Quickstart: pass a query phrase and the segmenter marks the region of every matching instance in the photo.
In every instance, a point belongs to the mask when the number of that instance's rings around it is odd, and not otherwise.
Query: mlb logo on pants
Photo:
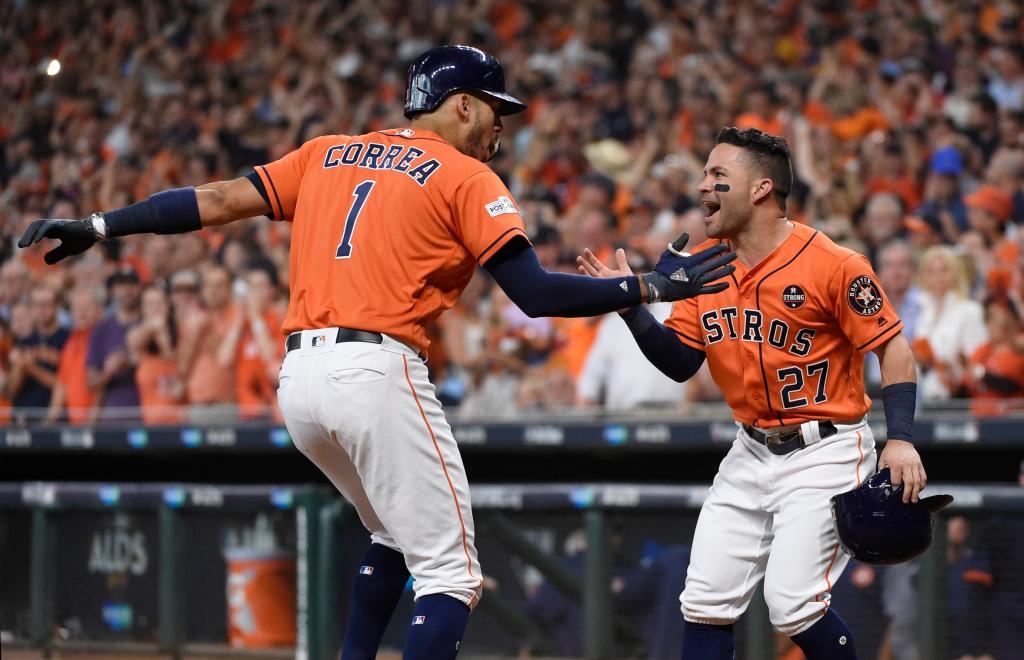
[[[420,615],[419,616],[415,616],[413,619],[412,625],[420,625],[425,623],[426,616]]]
[[[365,565],[360,567],[359,574],[364,575],[372,575],[374,571],[374,567],[372,566]]]
[[[323,347],[326,343],[326,335],[315,335],[312,340],[312,347]]]

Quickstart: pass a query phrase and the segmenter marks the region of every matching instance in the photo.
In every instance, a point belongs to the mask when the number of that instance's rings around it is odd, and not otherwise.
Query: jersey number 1
[[[336,250],[336,259],[340,259],[349,258],[352,253],[352,248],[351,241],[358,218],[366,202],[373,187],[376,182],[372,180],[367,180],[357,185],[352,194],[355,198],[355,200],[350,208],[345,220],[342,238]]]

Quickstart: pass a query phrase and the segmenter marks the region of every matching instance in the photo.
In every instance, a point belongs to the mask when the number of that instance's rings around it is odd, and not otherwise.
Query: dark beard
[[[486,129],[478,114],[477,120],[469,131],[467,138],[467,145],[471,148],[475,149],[483,143],[483,136]],[[468,154],[486,163],[491,157],[489,145],[485,152],[479,156],[476,154]]]

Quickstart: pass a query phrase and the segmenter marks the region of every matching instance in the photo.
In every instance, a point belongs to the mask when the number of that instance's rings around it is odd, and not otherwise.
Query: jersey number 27
[[[778,378],[783,384],[781,395],[783,405],[785,409],[791,409],[808,405],[808,399],[802,395],[794,399],[792,395],[797,393],[804,389],[805,381],[803,370],[795,366],[777,370]],[[829,363],[827,359],[806,366],[807,380],[817,377],[817,381],[813,401],[814,405],[824,403],[828,399],[826,389]]]
[[[355,199],[349,210],[345,220],[342,237],[336,251],[336,259],[342,259],[349,258],[352,253],[352,247],[351,242],[358,218],[363,208],[376,181],[372,180],[366,180],[356,186],[352,194]]]

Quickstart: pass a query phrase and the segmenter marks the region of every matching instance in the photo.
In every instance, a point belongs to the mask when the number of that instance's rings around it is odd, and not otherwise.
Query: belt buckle
[[[765,443],[767,445],[780,445],[784,443],[781,439],[782,433],[778,431],[774,432],[770,432],[764,433]]]

